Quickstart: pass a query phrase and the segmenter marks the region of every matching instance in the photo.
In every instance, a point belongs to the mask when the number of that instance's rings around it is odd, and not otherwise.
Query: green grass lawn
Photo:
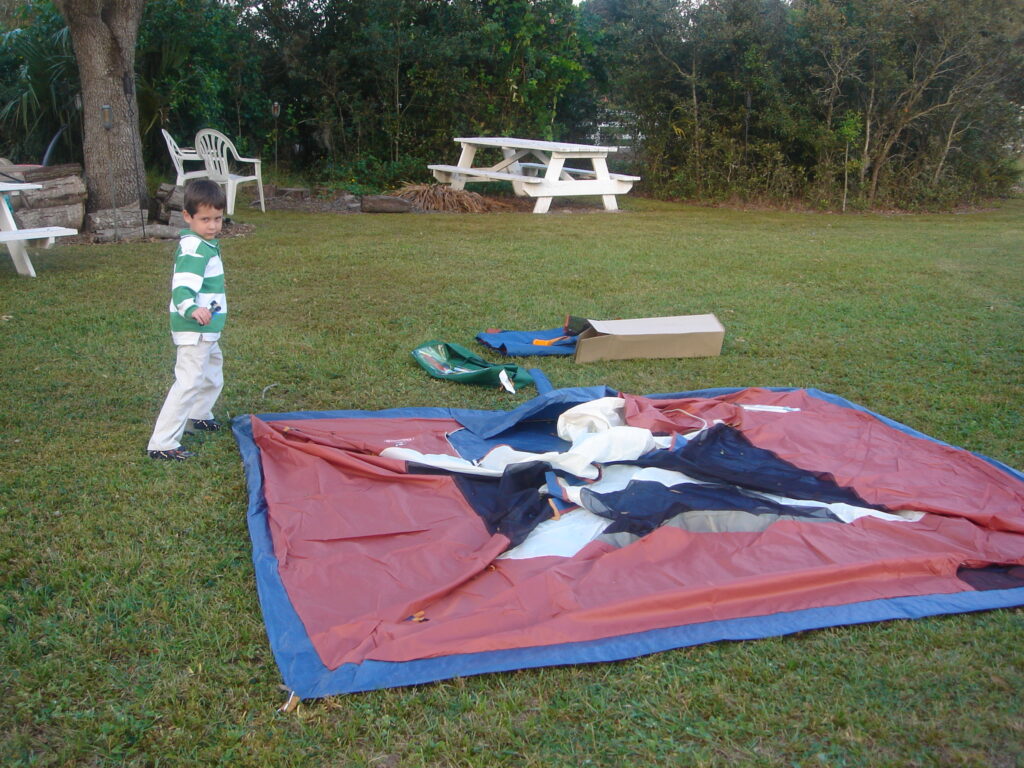
[[[373,766],[924,765],[1014,766],[1024,764],[1024,612],[1006,611],[833,629],[762,641],[701,646],[613,664],[531,670],[306,702],[290,715],[275,712],[285,699],[259,614],[245,521],[246,497],[239,455],[228,432],[201,439],[197,458],[182,464],[152,462],[143,454],[152,424],[172,376],[173,352],[165,322],[173,245],[63,246],[33,253],[38,279],[19,278],[5,255],[0,261],[0,679],[0,765],[286,765]],[[220,418],[253,412],[436,405],[505,409],[528,398],[431,379],[408,354],[420,342],[437,339],[465,344],[486,327],[528,329],[558,326],[565,313],[608,318],[715,312],[727,329],[722,356],[716,358],[575,364],[567,359],[540,359],[555,387],[602,384],[639,394],[727,386],[807,386],[833,392],[943,440],[1024,468],[1024,200],[965,215],[823,215],[700,208],[626,199],[622,214],[339,215],[246,211],[237,217],[257,227],[251,235],[223,240],[231,310]]]

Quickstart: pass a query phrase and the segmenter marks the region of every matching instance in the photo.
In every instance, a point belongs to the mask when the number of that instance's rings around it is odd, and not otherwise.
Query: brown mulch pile
[[[446,184],[407,184],[390,195],[409,201],[420,211],[433,211],[471,213],[481,213],[492,212],[500,207],[507,210],[505,206],[497,201],[468,190],[457,190]]]

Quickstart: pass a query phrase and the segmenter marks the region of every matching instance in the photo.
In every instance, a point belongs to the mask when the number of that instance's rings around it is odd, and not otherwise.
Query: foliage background
[[[1024,11],[1018,0],[590,0],[577,6],[566,0],[149,0],[140,32],[136,71],[140,126],[150,171],[165,176],[169,166],[159,128],[167,128],[183,145],[201,127],[215,127],[235,137],[241,149],[273,160],[275,170],[360,192],[428,178],[426,163],[453,158],[453,136],[487,134],[608,143],[629,147],[616,160],[645,178],[641,189],[654,196],[703,200],[796,201],[823,208],[946,207],[1008,192],[1016,181],[1024,134]],[[4,0],[0,9],[0,155],[37,163],[62,127],[50,161],[75,159],[81,145],[76,76],[61,18],[48,0]]]

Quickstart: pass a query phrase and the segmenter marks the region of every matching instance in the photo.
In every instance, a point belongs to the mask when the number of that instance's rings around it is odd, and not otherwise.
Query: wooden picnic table
[[[460,137],[453,140],[461,144],[461,154],[457,165],[429,165],[436,179],[462,190],[467,183],[501,180],[510,181],[516,195],[537,198],[533,213],[546,213],[554,196],[601,196],[605,210],[618,210],[616,195],[627,193],[640,177],[608,172],[607,155],[617,151],[617,147],[578,144],[503,137]],[[493,165],[474,166],[479,149],[499,148],[503,159]],[[567,161],[589,161],[589,167],[566,166]]]
[[[56,226],[25,229],[19,229],[14,219],[11,207],[6,197],[9,194],[18,194],[26,190],[40,189],[42,185],[28,183],[0,181],[0,243],[5,243],[18,274],[35,278],[36,274],[27,251],[25,242],[40,240],[45,242],[45,247],[51,246],[56,237],[76,235],[77,229]]]

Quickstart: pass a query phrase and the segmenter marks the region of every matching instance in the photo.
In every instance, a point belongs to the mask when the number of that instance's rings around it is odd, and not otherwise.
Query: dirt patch
[[[549,213],[601,213],[605,212],[602,204],[595,198],[595,202],[589,202],[573,198],[556,198],[552,199],[549,209]],[[532,213],[536,202],[535,198],[525,197],[490,197],[501,206],[501,212],[524,213]]]
[[[346,193],[331,194],[320,189],[305,196],[276,196],[265,200],[267,210],[286,210],[313,213],[327,213],[344,214],[363,213],[360,209],[360,198]],[[473,192],[473,196],[481,200],[482,205],[469,207],[459,212],[487,213],[532,213],[535,203],[534,198],[499,195],[480,195]],[[583,201],[571,198],[553,198],[550,208],[550,213],[579,213],[602,212],[604,208],[597,199],[593,202]],[[431,210],[417,206],[413,208],[413,213],[443,213],[447,211]]]
[[[252,233],[256,229],[256,225],[248,222],[237,222],[227,219],[219,239],[238,237],[243,237]],[[92,233],[81,231],[78,235],[58,238],[55,242],[62,245],[90,245],[98,242]],[[170,243],[176,241],[165,238],[155,237],[128,237],[118,241],[105,241],[104,245],[133,245],[142,242],[161,242]]]
[[[341,195],[334,197],[326,197],[318,195],[311,195],[307,197],[274,197],[265,199],[265,206],[267,210],[283,210],[316,213],[359,213],[358,206],[358,198],[348,195]],[[356,206],[353,210],[352,200],[356,200]],[[258,208],[258,201],[250,207]]]
[[[333,195],[322,193],[303,196],[278,196],[265,198],[266,210],[280,210],[326,214],[364,214],[360,209],[360,198],[346,193]],[[532,214],[535,203],[534,198],[499,195],[478,195],[483,201],[482,209],[475,213],[517,213]],[[572,198],[553,198],[549,210],[550,214],[604,213],[603,207],[597,199],[593,202]],[[241,222],[226,218],[220,239],[246,237],[258,228],[258,222]],[[58,239],[56,243],[68,245],[90,245],[98,242],[91,232],[82,232],[77,235]],[[131,244],[142,242],[174,242],[165,238],[132,236],[119,241],[103,243],[108,245]],[[414,206],[412,213],[421,214],[442,214],[446,211],[426,210]],[[247,214],[259,208],[258,200],[247,204]]]

